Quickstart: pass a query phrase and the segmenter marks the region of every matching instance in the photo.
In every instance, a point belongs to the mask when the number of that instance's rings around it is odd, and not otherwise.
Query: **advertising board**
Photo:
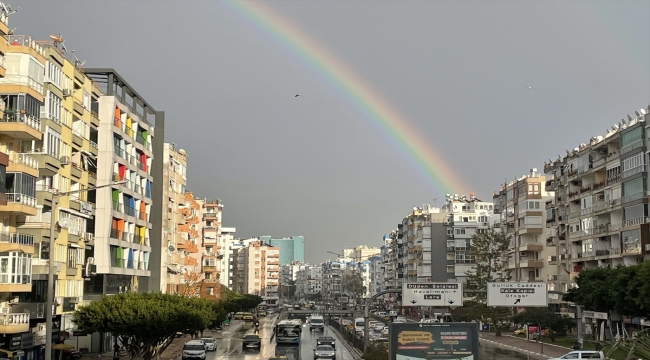
[[[423,360],[436,359],[459,360],[479,360],[478,323],[391,323],[389,332],[390,336],[390,360]]]

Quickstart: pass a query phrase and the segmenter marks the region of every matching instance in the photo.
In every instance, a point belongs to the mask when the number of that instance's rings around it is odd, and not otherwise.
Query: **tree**
[[[520,324],[538,325],[543,329],[549,329],[551,330],[548,335],[553,342],[555,342],[555,335],[564,336],[566,332],[575,326],[575,320],[568,317],[556,314],[547,308],[527,308],[522,312],[513,316],[513,322]]]
[[[471,236],[471,254],[475,260],[476,265],[472,269],[467,272],[467,289],[486,290],[489,282],[506,282],[510,280],[511,276],[508,267],[508,250],[510,241],[503,232],[497,231],[491,226],[483,233],[476,233]],[[511,308],[496,307],[487,307],[487,295],[483,293],[476,294],[475,299],[480,305],[475,305],[474,313],[475,319],[480,319],[484,321],[489,321],[496,330],[496,336],[501,336],[500,322],[510,318],[512,312]]]
[[[179,295],[194,297],[199,297],[202,285],[204,281],[204,274],[199,270],[194,270],[190,271],[186,269],[182,274],[182,284],[181,291],[179,291]]]
[[[161,355],[171,343],[177,332],[193,333],[204,330],[214,317],[212,306],[208,300],[175,295],[156,293],[128,293],[105,296],[100,299],[78,309],[74,314],[74,321],[81,330],[91,333],[96,332],[104,332],[111,333],[118,338],[125,347],[131,359],[140,358],[146,360],[159,359]]]
[[[353,271],[347,271],[343,274],[342,289],[344,293],[352,295],[355,300],[359,297],[362,297],[366,290],[366,288],[363,283],[363,278],[359,272]]]

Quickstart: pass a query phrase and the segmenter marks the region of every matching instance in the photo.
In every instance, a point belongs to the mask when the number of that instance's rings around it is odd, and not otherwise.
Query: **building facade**
[[[249,239],[242,241],[242,246],[233,248],[233,270],[231,274],[233,291],[261,296],[267,298],[274,299],[278,298],[280,270],[279,264],[280,249],[276,247],[270,246],[264,241],[257,239]]]
[[[295,261],[304,262],[304,236],[293,236],[289,238],[274,239],[269,236],[260,236],[260,239],[266,243],[279,249],[281,254],[280,263],[282,265],[291,263]]]

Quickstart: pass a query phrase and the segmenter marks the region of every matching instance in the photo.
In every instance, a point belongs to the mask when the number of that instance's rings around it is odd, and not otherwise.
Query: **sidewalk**
[[[542,349],[542,344],[534,341],[530,341],[509,335],[503,335],[498,337],[491,333],[485,333],[481,332],[479,335],[479,340],[482,344],[485,343],[502,348],[519,352],[532,358],[541,360],[550,358],[559,357],[573,350],[571,349],[545,342],[543,345],[543,353],[541,353]]]

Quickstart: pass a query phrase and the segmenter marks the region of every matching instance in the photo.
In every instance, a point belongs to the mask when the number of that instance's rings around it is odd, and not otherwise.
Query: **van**
[[[363,331],[365,327],[365,319],[363,318],[356,318],[354,321],[355,332]]]
[[[319,315],[312,315],[309,322],[310,330],[324,330],[324,320],[323,316]]]

